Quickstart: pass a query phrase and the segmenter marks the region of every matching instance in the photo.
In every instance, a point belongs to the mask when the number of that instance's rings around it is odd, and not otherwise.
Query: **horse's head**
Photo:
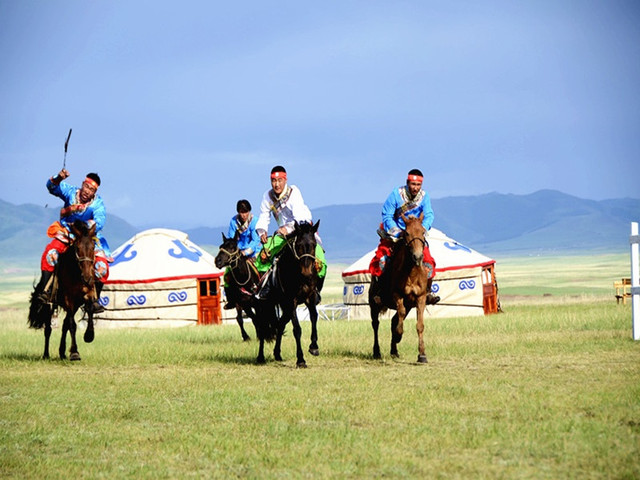
[[[227,238],[222,232],[223,243],[220,245],[218,253],[215,258],[215,264],[217,268],[222,268],[228,266],[238,259],[240,254],[238,246],[238,235],[237,231],[235,236],[231,238]]]
[[[75,252],[75,256],[81,273],[81,277],[84,285],[88,287],[92,287],[94,283],[94,266],[95,244],[94,238],[96,230],[96,224],[94,223],[89,227],[83,221],[77,221],[72,224],[70,228],[75,238],[72,247]]]
[[[416,265],[422,265],[423,257],[423,251],[426,244],[425,237],[426,230],[422,224],[422,220],[424,219],[424,215],[422,212],[418,218],[413,216],[407,217],[402,213],[402,218],[405,223],[405,229],[403,235],[403,239],[411,258]]]
[[[315,275],[317,273],[315,269],[315,259],[316,240],[315,235],[318,229],[320,220],[314,224],[305,222],[301,223],[295,222],[295,230],[288,236],[289,244],[292,249],[295,258],[299,261],[302,275],[307,276]]]

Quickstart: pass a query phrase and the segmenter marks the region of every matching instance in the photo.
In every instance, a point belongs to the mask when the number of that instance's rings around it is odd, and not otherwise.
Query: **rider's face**
[[[271,185],[273,190],[276,195],[280,195],[283,191],[286,184],[286,179],[284,178],[271,178]]]
[[[419,192],[422,186],[422,182],[412,181],[408,181],[407,184],[409,191],[409,193],[413,196],[417,195]]]
[[[80,200],[84,203],[85,203],[92,199],[96,193],[96,189],[92,186],[87,183],[88,182],[83,182],[82,186],[81,187],[79,197],[80,195]]]
[[[249,217],[251,212],[249,211],[245,212],[239,212],[238,215],[241,220],[243,223],[246,222]]]

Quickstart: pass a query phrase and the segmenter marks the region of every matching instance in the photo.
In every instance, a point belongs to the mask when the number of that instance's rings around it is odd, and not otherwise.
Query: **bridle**
[[[78,245],[76,240],[73,245],[75,257],[79,264],[89,262],[93,265],[95,258],[95,251],[93,257],[85,256],[80,256],[78,249]],[[91,285],[94,278],[93,272],[92,270],[89,281],[85,279],[83,274],[83,282],[87,285]],[[89,239],[89,241],[93,242],[93,239]]]
[[[295,258],[299,261],[300,261],[304,258],[308,257],[311,258],[315,263],[316,259],[315,254],[315,249],[313,253],[306,253],[298,254],[296,247],[296,243],[298,240],[298,236],[296,235],[293,239],[287,242]]]
[[[418,241],[422,243],[422,245],[423,249],[426,245],[426,241],[422,238],[418,236],[417,236],[407,241],[405,238],[404,242],[407,247],[409,247],[414,241]]]
[[[245,261],[244,263],[246,270],[247,279],[243,282],[239,281],[234,272],[238,268],[242,255],[239,249],[234,250],[236,251],[231,252],[221,247],[219,251],[224,253],[229,256],[229,260],[228,265],[230,268],[230,272],[235,282],[238,286],[242,287],[248,284],[252,279],[250,263],[249,261]]]

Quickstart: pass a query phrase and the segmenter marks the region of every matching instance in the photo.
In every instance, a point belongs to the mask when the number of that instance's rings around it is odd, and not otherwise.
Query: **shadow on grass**
[[[239,356],[226,353],[217,354],[213,353],[208,355],[200,356],[199,361],[225,364],[230,365],[248,365],[258,367],[268,366],[282,368],[295,368],[295,365],[292,366],[288,364],[287,359],[281,361],[277,361],[271,357],[267,356],[266,363],[262,364],[257,363],[256,359],[256,355],[249,356]]]
[[[54,362],[58,363],[62,362],[67,363],[71,363],[68,358],[64,360],[60,359],[58,355],[56,350],[55,354],[50,357],[51,358],[45,359],[42,357],[42,353],[36,354],[32,354],[13,352],[4,353],[0,354],[0,361],[4,360],[11,361],[21,362],[36,363],[54,363]]]

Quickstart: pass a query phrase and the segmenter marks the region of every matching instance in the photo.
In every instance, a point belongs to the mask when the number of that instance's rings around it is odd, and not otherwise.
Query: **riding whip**
[[[68,147],[69,142],[72,131],[71,127],[65,142],[64,149],[64,154],[63,169],[67,168],[66,167],[66,158]]]

